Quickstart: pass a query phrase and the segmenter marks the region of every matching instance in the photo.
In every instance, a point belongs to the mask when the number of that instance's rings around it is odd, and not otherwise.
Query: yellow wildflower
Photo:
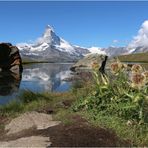
[[[138,64],[134,64],[136,65],[133,65],[131,69],[132,73],[141,73],[143,71],[142,67]]]
[[[110,67],[112,72],[112,73],[117,74],[119,71],[120,73],[120,71],[122,68],[122,63],[118,62],[113,62],[115,63],[112,63]]]
[[[146,72],[143,72],[143,76],[144,75],[146,79],[146,83],[148,83],[148,71],[144,71]]]
[[[127,64],[122,64],[122,69],[127,69]]]
[[[131,77],[132,85],[133,88],[138,88],[138,89],[142,88],[145,84],[146,82],[146,78],[144,74],[137,73],[133,73]]]

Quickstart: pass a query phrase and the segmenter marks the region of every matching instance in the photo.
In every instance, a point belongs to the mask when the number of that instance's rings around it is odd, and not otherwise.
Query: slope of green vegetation
[[[120,61],[127,62],[141,62],[148,63],[148,52],[144,53],[139,53],[127,55],[123,55],[118,57]]]
[[[148,72],[143,70],[141,66],[134,65],[131,69],[131,75],[130,78],[126,70],[127,66],[119,62],[111,64],[111,72],[109,76],[99,73],[97,64],[93,65],[94,69],[93,73],[94,81],[90,86],[92,89],[87,96],[79,98],[74,104],[72,108],[74,112],[80,112],[92,123],[96,125],[107,128],[111,129],[117,133],[122,138],[130,141],[131,146],[147,146],[148,144],[148,95],[147,97],[148,91]]]
[[[68,98],[68,100],[74,100],[75,98],[75,97],[71,92],[59,93],[47,93],[49,92],[43,93],[36,93],[29,91],[24,91],[19,97],[16,101],[13,101],[5,105],[0,106],[0,116],[10,117],[10,118],[18,115],[25,112],[30,111],[36,110],[37,111],[47,109],[45,108],[49,109],[52,108],[50,109],[56,108],[58,111],[58,107],[55,105],[62,103],[63,100],[65,100],[65,98]]]
[[[38,63],[52,63],[54,62],[42,61],[34,60],[30,58],[22,58],[22,63],[25,64]]]

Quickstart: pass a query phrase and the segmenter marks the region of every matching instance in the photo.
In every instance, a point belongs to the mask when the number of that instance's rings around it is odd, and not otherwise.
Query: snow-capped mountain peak
[[[54,28],[52,26],[48,25],[46,26],[46,30],[50,30],[54,32]],[[45,30],[45,32],[46,32],[46,31]]]
[[[44,38],[51,37],[54,32],[53,28],[50,26],[48,24],[45,30],[45,32],[44,32],[42,37]]]
[[[97,54],[104,54],[110,56],[108,57],[113,57],[118,55],[125,54],[129,53],[129,49],[128,51],[126,47],[111,47],[105,48],[95,47],[87,48],[74,45],[71,44],[62,38],[56,35],[56,34],[53,28],[49,25],[48,24],[42,36],[38,38],[35,42],[30,44],[26,43],[17,44],[17,45],[20,50],[21,55],[27,59],[29,57],[31,60],[56,62],[73,61],[77,60],[88,54],[92,54],[90,53]]]
[[[49,25],[47,25],[44,32],[42,37],[45,38],[51,37],[55,35],[55,33],[53,27],[52,27]]]
[[[52,27],[49,25],[47,25],[47,26],[42,36],[43,37],[38,38],[36,42],[36,44],[40,44],[44,43],[51,44],[58,44],[59,46],[60,42],[60,38],[55,34],[53,27]]]
[[[39,60],[39,59],[43,60],[45,59],[51,61],[51,59],[53,60],[60,61],[60,59],[69,59],[66,61],[73,61],[81,58],[86,50],[88,51],[87,49],[81,50],[72,45],[68,42],[66,41],[62,38],[56,35],[56,34],[54,31],[53,27],[52,27],[49,25],[48,24],[42,36],[40,37],[33,43],[32,44],[24,43],[17,44],[18,48],[20,49],[21,55],[26,57],[27,56],[31,57],[31,58]]]

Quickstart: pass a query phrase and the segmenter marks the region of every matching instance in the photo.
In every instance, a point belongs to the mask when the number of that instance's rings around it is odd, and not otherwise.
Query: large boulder
[[[20,56],[18,48],[16,46],[12,46],[12,44],[8,43],[0,43],[0,71],[10,71],[14,73],[18,73],[17,74],[21,73],[23,69],[22,67],[22,63],[21,56]]]
[[[94,54],[90,54],[84,57],[84,58],[80,60],[71,67],[70,69],[75,72],[80,71],[82,71],[87,70],[87,71],[92,69],[92,64],[94,63],[98,63],[100,67],[99,70],[103,73],[105,72],[105,68],[107,60],[108,57],[105,55]]]
[[[19,90],[21,79],[22,75],[21,77],[21,73],[18,74],[16,73],[4,71],[3,71],[1,72],[0,73],[0,96],[5,96],[12,95],[12,94],[17,92]]]

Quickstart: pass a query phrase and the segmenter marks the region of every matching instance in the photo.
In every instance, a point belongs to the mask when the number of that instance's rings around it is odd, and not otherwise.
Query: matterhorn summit
[[[60,44],[60,39],[55,33],[53,27],[52,27],[49,25],[47,25],[47,26],[44,33],[43,33],[42,37],[38,38],[37,43],[41,43],[40,44],[42,43],[53,44]]]
[[[49,25],[47,25],[44,32],[42,36],[40,37],[33,43],[32,44],[24,43],[17,44],[18,47],[23,58],[27,58],[27,60],[37,61],[41,61],[58,62],[65,62],[63,61],[69,62],[77,60],[81,58],[82,58],[84,53],[88,52],[88,50],[86,49],[81,49],[81,50],[74,46],[69,43],[62,38],[56,35],[53,28]]]
[[[51,25],[47,25],[45,29],[45,33],[44,31],[43,36],[45,38],[53,35],[51,34],[55,32],[54,31],[53,27],[49,26]]]

